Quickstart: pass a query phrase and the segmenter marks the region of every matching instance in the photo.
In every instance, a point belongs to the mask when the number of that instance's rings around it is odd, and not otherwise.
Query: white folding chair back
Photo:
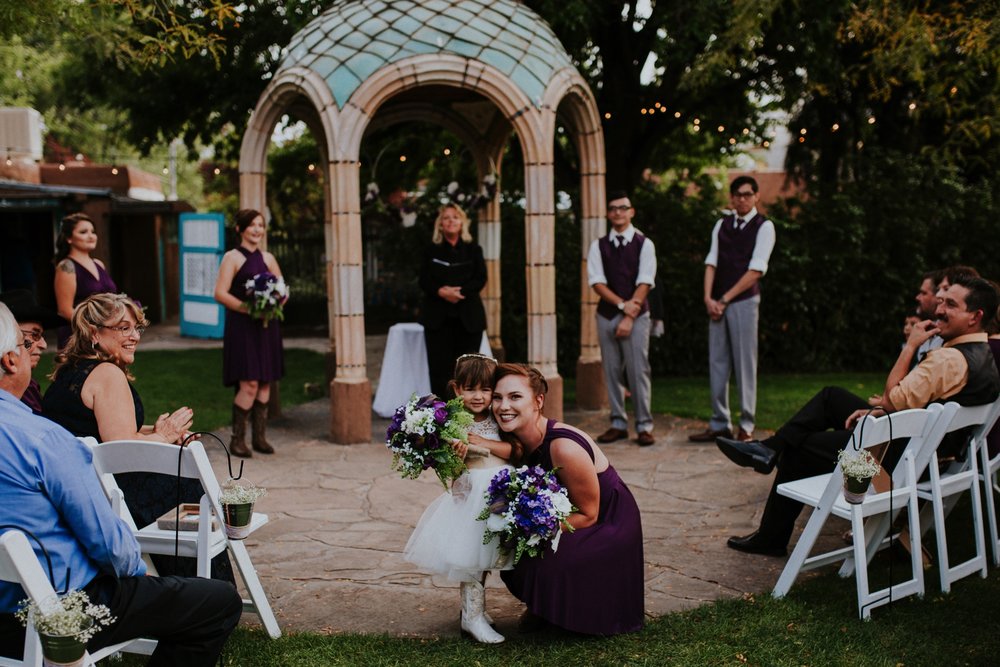
[[[925,533],[933,524],[935,531],[941,591],[950,592],[951,583],[976,572],[984,579],[987,575],[987,564],[984,539],[982,506],[980,502],[979,483],[980,478],[977,457],[980,448],[985,449],[985,437],[1000,415],[1000,399],[992,403],[980,406],[968,406],[959,408],[948,428],[949,433],[965,429],[972,429],[964,460],[953,462],[943,473],[940,469],[937,450],[930,452],[928,466],[930,475],[929,480],[918,485],[918,498],[931,502],[921,510],[921,528]],[[957,565],[951,565],[947,542],[946,518],[955,505],[960,494],[968,491],[971,495],[971,505],[975,556]]]
[[[994,566],[1000,566],[1000,535],[998,535],[997,518],[997,511],[995,494],[1000,494],[1000,485],[997,473],[1000,468],[1000,452],[991,458],[988,449],[987,444],[984,440],[979,445],[980,467],[979,476],[983,484],[983,496],[986,509],[986,515],[985,519],[988,524],[990,546],[991,548]]]
[[[852,571],[856,577],[859,617],[870,618],[871,609],[907,595],[922,595],[924,591],[916,492],[917,471],[914,463],[930,438],[941,439],[936,427],[942,414],[953,412],[958,407],[948,408],[934,404],[925,409],[906,410],[877,418],[867,416],[856,426],[853,437],[859,448],[867,449],[894,439],[908,438],[903,454],[893,473],[893,490],[880,493],[871,488],[861,504],[848,504],[843,497],[843,475],[838,464],[831,473],[785,483],[778,486],[777,492],[814,508],[806,527],[799,539],[773,591],[774,597],[784,597],[800,572],[853,558],[864,567],[852,567],[842,571],[842,576],[848,576]],[[876,591],[870,591],[867,566],[881,542],[875,539],[877,529],[873,526],[882,518],[887,526],[893,515],[903,508],[907,508],[910,521],[910,544],[913,573],[911,579]],[[854,537],[854,545],[813,556],[809,556],[830,514],[851,521]]]
[[[202,444],[196,441],[182,448],[175,445],[139,440],[120,440],[91,444],[96,468],[103,487],[113,506],[119,504],[119,512],[128,515],[127,502],[113,478],[114,474],[130,472],[153,472],[199,480],[204,492],[201,498],[197,531],[162,530],[155,524],[136,528],[135,535],[144,553],[182,556],[197,558],[197,576],[210,577],[210,562],[214,556],[228,549],[250,597],[244,600],[244,609],[258,615],[271,638],[280,638],[281,632],[243,541],[229,539],[223,529],[220,487]],[[251,533],[268,522],[267,514],[254,512],[250,526]]]
[[[30,545],[25,534],[17,530],[7,530],[0,538],[0,580],[19,584],[24,590],[28,598],[35,602],[43,611],[50,612],[61,608],[52,585]],[[84,667],[91,667],[106,656],[123,651],[149,655],[155,647],[156,641],[144,639],[137,639],[103,648],[93,653],[86,653],[84,657]],[[16,666],[41,667],[43,663],[41,645],[37,634],[29,622],[26,632],[23,658],[19,661],[15,659],[0,657],[0,667]]]

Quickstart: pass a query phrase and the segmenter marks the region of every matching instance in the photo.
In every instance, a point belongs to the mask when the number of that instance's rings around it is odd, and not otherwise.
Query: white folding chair
[[[106,494],[117,512],[132,524],[127,507],[127,502],[112,475],[129,472],[153,472],[176,476],[180,459],[180,476],[199,480],[205,493],[201,496],[197,531],[162,530],[155,524],[135,528],[135,535],[144,553],[174,555],[197,558],[197,575],[206,578],[210,577],[210,562],[214,556],[228,549],[233,558],[250,598],[243,600],[244,609],[258,615],[270,637],[279,638],[281,632],[244,543],[240,540],[230,540],[223,529],[220,487],[201,443],[196,441],[182,448],[175,445],[139,440],[121,440],[101,443],[89,442],[94,455],[94,465]],[[251,533],[268,522],[267,514],[254,512],[250,528]]]
[[[987,564],[984,540],[982,507],[980,503],[979,482],[980,478],[977,457],[980,448],[985,449],[985,437],[1000,415],[1000,400],[981,406],[968,406],[959,408],[948,428],[948,433],[965,429],[971,429],[965,460],[953,462],[944,472],[940,471],[937,450],[929,452],[928,470],[930,474],[928,480],[917,485],[918,498],[931,502],[921,510],[921,528],[925,533],[933,524],[935,532],[941,589],[945,592],[950,591],[951,583],[976,572],[984,579],[987,575]],[[971,558],[956,565],[951,565],[947,543],[946,518],[956,503],[959,495],[965,492],[971,493],[973,534],[976,554]]]
[[[871,488],[861,504],[848,504],[843,497],[843,474],[838,464],[831,473],[785,483],[778,486],[777,492],[814,508],[804,531],[800,537],[773,591],[775,597],[784,597],[801,572],[852,558],[865,567],[850,568],[842,577],[855,573],[860,618],[870,618],[871,609],[908,595],[923,595],[924,588],[917,506],[916,486],[918,473],[915,468],[917,453],[930,438],[939,437],[934,426],[940,423],[940,416],[955,409],[933,404],[925,409],[906,410],[877,418],[866,416],[854,429],[854,438],[859,447],[867,449],[901,437],[910,439],[893,473],[893,490],[880,493]],[[874,541],[873,521],[885,515],[887,526],[889,517],[903,508],[907,509],[909,517],[912,578],[884,589],[870,592],[867,565],[882,541]],[[830,514],[851,521],[854,537],[853,545],[813,556],[809,556],[823,527]]]
[[[28,598],[35,602],[43,611],[50,612],[61,607],[52,585],[23,532],[16,530],[7,530],[0,538],[0,580],[19,584],[24,590]],[[85,653],[84,667],[91,667],[105,657],[123,651],[148,655],[155,649],[156,641],[148,639],[136,639],[103,648],[93,653]],[[22,660],[0,657],[0,667],[41,667],[43,662],[41,645],[37,634],[29,622],[27,629]]]
[[[991,458],[986,444],[984,440],[979,445],[980,464],[979,477],[982,481],[984,498],[986,509],[986,515],[985,519],[988,523],[990,545],[992,553],[994,566],[1000,566],[1000,537],[997,526],[997,509],[994,494],[1000,492],[1000,484],[997,473],[1000,468],[1000,452]]]

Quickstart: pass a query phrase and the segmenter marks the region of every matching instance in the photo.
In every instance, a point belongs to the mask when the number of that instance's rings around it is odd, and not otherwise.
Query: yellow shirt
[[[957,337],[945,343],[943,347],[930,351],[922,361],[902,379],[898,385],[889,391],[889,400],[897,410],[926,407],[932,401],[946,399],[958,393],[968,382],[968,366],[964,355],[959,350],[953,349],[956,345],[976,342],[987,343],[987,333],[972,333]]]

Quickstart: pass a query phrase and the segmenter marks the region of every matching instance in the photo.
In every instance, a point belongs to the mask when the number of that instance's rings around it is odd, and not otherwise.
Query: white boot
[[[469,634],[478,642],[492,644],[503,642],[505,638],[493,629],[484,616],[484,590],[482,584],[478,582],[461,582],[460,589],[462,606],[461,617],[461,629]]]

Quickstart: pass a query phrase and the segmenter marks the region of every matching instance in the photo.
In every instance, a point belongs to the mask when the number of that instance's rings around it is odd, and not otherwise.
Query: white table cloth
[[[429,372],[424,337],[424,329],[420,323],[399,323],[389,328],[376,394],[373,401],[373,409],[379,416],[388,418],[415,393],[420,397],[430,393]],[[485,355],[491,355],[491,350],[486,332],[484,330],[479,352]]]

